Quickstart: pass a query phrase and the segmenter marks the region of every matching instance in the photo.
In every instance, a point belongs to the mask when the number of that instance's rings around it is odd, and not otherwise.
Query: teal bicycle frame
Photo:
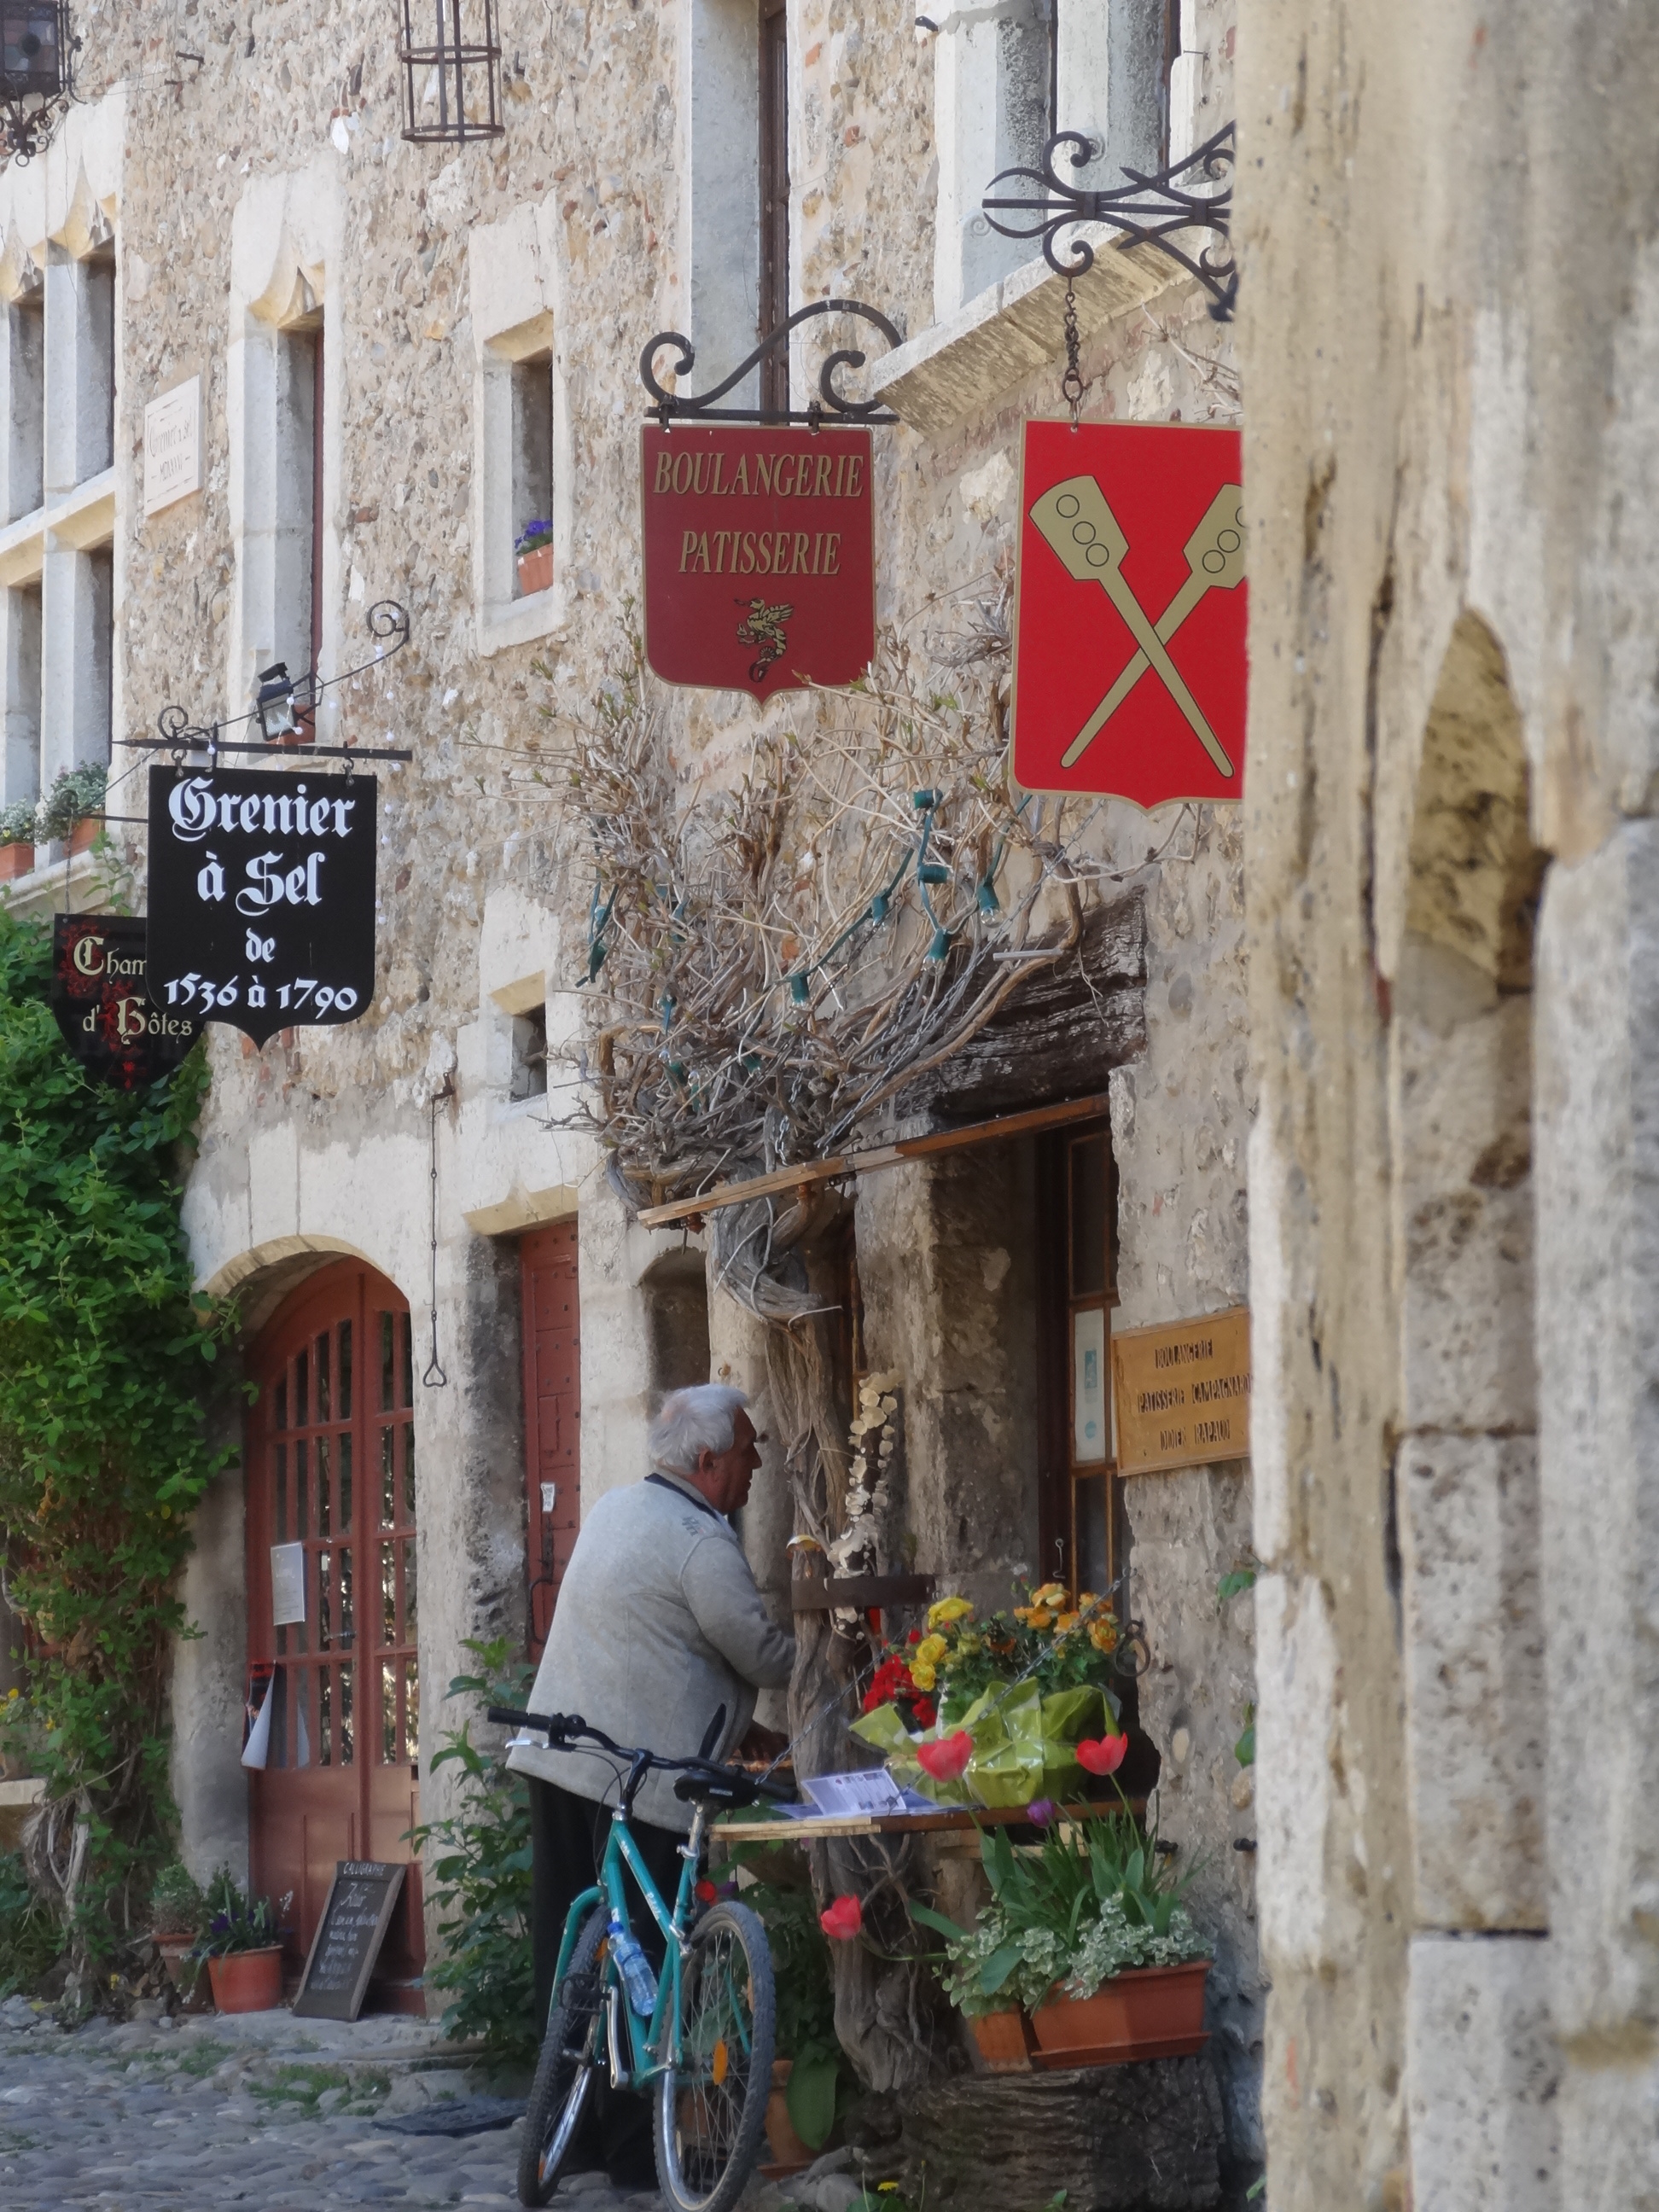
[[[568,1914],[553,1983],[552,2005],[556,2003],[580,1932],[593,1906],[603,1904],[631,1932],[623,1868],[630,1874],[665,1941],[665,1955],[658,1979],[657,1999],[647,2023],[632,2008],[622,1978],[607,1950],[602,1986],[613,2087],[644,2091],[683,2060],[680,2031],[681,1975],[687,1945],[684,1931],[690,1920],[708,1815],[706,1807],[698,1804],[687,1842],[680,1847],[682,1870],[672,1913],[665,1905],[630,1832],[625,1806],[614,1808],[598,1883],[578,1895]],[[628,2039],[625,2059],[617,2024],[619,2012],[626,2021]],[[665,2037],[665,2024],[672,2024],[672,2040]]]

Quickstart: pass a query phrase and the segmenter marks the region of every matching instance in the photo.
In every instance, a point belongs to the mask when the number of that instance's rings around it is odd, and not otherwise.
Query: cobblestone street
[[[47,2021],[23,2030],[0,2025],[0,2205],[7,2212],[65,2212],[82,2206],[129,2212],[210,2212],[234,2204],[261,2212],[313,2212],[363,2204],[512,2206],[520,2124],[462,2139],[389,2133],[386,2118],[478,2087],[451,2065],[423,2022],[363,2021],[349,2030],[276,2014],[248,2017],[276,2025],[255,2040],[243,2022],[210,2016],[173,2024],[97,2022],[70,2033]],[[655,2193],[619,2194],[600,2176],[575,2176],[559,2196],[579,2212],[645,2212],[661,2204]],[[762,2184],[755,2200],[778,2201]]]

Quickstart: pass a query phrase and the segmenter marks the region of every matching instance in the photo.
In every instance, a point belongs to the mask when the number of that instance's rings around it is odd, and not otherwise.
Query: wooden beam
[[[1108,1109],[1108,1095],[1100,1093],[871,1149],[799,1164],[744,1180],[716,1185],[704,1194],[640,1210],[640,1224],[653,1228],[699,1217],[716,1210],[823,1182],[893,1168],[914,1159],[988,1142],[1008,1139],[1103,1115]]]
[[[794,1612],[831,1610],[848,1607],[861,1610],[927,1602],[933,1597],[934,1577],[928,1575],[869,1575],[836,1577],[816,1582],[802,1578],[792,1583],[792,1607]]]

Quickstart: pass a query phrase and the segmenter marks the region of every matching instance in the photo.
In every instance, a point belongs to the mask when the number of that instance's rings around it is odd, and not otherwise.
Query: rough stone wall
[[[1653,530],[1656,163],[1649,122],[1659,68],[1653,10],[1523,5],[1378,10],[1342,4],[1245,12],[1239,29],[1243,362],[1251,512],[1250,1024],[1262,1098],[1249,1168],[1256,1390],[1253,1434],[1261,1673],[1261,1931],[1270,1978],[1266,2114],[1274,2204],[1652,2205],[1659,1987],[1645,1824],[1656,1730],[1645,1588],[1654,1556],[1645,1303],[1651,1290],[1650,1007],[1654,617],[1638,584]],[[1529,1377],[1474,1389],[1472,1367],[1402,1452],[1448,1346],[1427,1294],[1455,1278],[1443,1225],[1501,1213],[1503,1185],[1480,1175],[1468,1108],[1478,1098],[1524,1131],[1512,1086],[1521,1047],[1480,1035],[1528,1023],[1525,1010],[1462,994],[1455,1018],[1410,971],[1425,736],[1455,633],[1478,615],[1496,645],[1530,776],[1530,838],[1550,859],[1537,927],[1530,1044],[1531,1293],[1520,1248],[1442,1310],[1468,1333],[1482,1302],[1530,1334],[1536,1370],[1537,1509],[1528,1512]],[[1541,1614],[1544,1696],[1510,1701],[1535,1664]]]
[[[685,325],[679,52],[691,0],[502,14],[509,71],[507,137],[456,151],[400,142],[392,19],[380,0],[322,11],[187,0],[183,41],[205,58],[167,86],[172,30],[134,14],[96,23],[83,83],[131,79],[121,193],[118,696],[128,734],[176,698],[195,715],[242,712],[252,616],[234,537],[250,494],[238,362],[250,328],[320,304],[330,399],[324,559],[325,663],[348,665],[374,599],[402,599],[415,623],[408,650],[343,701],[337,732],[412,750],[410,767],[382,770],[379,997],[350,1027],[295,1032],[256,1055],[230,1030],[212,1033],[213,1087],[187,1211],[203,1277],[265,1310],[280,1272],[351,1250],[397,1282],[427,1339],[428,1173],[434,1097],[440,1201],[436,1310],[448,1389],[421,1393],[422,1632],[428,1753],[461,1637],[512,1624],[523,1607],[516,1298],[510,1251],[488,1240],[580,1205],[586,1497],[633,1474],[642,1453],[649,1352],[639,1279],[663,1243],[627,1225],[586,1143],[508,1104],[507,987],[545,974],[557,1079],[566,1079],[589,879],[543,799],[520,808],[483,796],[476,772],[592,694],[616,648],[624,600],[637,589],[637,351],[651,330]],[[1243,972],[1237,950],[1237,823],[1200,811],[1153,821],[1115,803],[1098,810],[1090,846],[1105,881],[1146,890],[1154,953],[1147,1061],[1115,1086],[1126,1322],[1170,1317],[1243,1297]],[[962,1164],[901,1172],[858,1194],[874,1362],[907,1369],[907,1453],[923,1564],[980,1577],[988,1603],[1035,1554],[1029,1370],[997,1320],[1030,1291],[996,1208],[1029,1205],[1029,1190]],[[790,32],[797,295],[854,294],[918,333],[933,318],[933,50],[908,14],[805,0]],[[1245,1864],[1231,1855],[1233,1742],[1249,1694],[1245,1602],[1224,1620],[1213,1589],[1240,1550],[1237,1473],[1175,1477],[1133,1507],[1159,1673],[1147,1696],[1154,1729],[1189,1736],[1166,1810],[1184,1850],[1217,1852],[1200,1897],[1222,1925],[1227,2004],[1249,2009]],[[475,282],[489,238],[529,210],[552,312],[568,526],[559,625],[553,635],[482,652],[473,574],[482,516]],[[1057,361],[936,440],[900,426],[878,439],[878,611],[915,615],[931,596],[988,594],[1012,554],[1022,421],[1060,410]],[[1237,402],[1227,343],[1196,298],[1175,290],[1089,339],[1090,413],[1133,419],[1232,420]],[[195,371],[203,376],[202,495],[145,521],[140,495],[143,403]],[[213,1524],[203,1548],[227,1585],[215,1656],[180,1669],[181,1741],[219,1725],[241,1664],[230,1527]],[[757,710],[732,695],[673,693],[664,701],[669,742],[689,781],[746,757]],[[1221,100],[1230,66],[1231,7],[1193,12],[1194,98]],[[710,1360],[758,1391],[763,1370],[753,1327],[714,1299]],[[750,1532],[770,1596],[781,1604],[775,1498]],[[697,386],[724,372],[750,337],[701,331]]]

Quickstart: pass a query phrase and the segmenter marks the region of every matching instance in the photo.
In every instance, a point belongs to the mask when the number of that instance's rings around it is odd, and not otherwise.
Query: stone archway
[[[1480,617],[1465,612],[1452,632],[1425,730],[1408,853],[1405,939],[1394,990],[1390,1079],[1401,1376],[1401,1429],[1393,1465],[1413,1900],[1407,2025],[1409,2122],[1420,2203],[1486,2201],[1447,2187],[1452,2175],[1501,2171],[1500,2199],[1515,2212],[1540,2202],[1538,2174],[1549,2169],[1553,2067],[1539,1936],[1549,1920],[1542,1783],[1547,1753],[1540,1574],[1532,1166],[1533,938],[1544,864],[1530,837],[1528,757],[1500,646]],[[1484,2116],[1471,2126],[1473,2083]]]

